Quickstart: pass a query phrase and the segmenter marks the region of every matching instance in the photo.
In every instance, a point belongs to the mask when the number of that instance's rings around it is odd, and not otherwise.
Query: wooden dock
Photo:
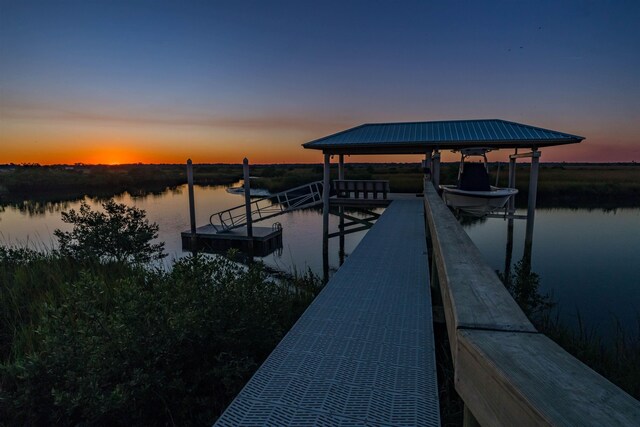
[[[420,426],[440,424],[428,272],[426,258],[426,242],[422,201],[414,196],[413,200],[397,200],[392,203],[261,367],[217,422],[216,426],[313,426],[317,425],[382,426]]]

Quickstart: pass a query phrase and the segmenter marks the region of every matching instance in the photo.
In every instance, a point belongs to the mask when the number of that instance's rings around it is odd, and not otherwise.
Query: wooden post
[[[344,155],[340,153],[339,158],[338,178],[339,180],[343,180],[345,179],[344,168]]]
[[[507,221],[507,239],[505,255],[504,276],[508,285],[511,281],[511,269],[513,249],[514,225],[514,219],[510,218]]]
[[[433,171],[432,172],[432,178],[433,184],[437,190],[438,188],[439,190],[440,174],[440,160],[441,156],[439,151],[435,150],[433,155],[432,164]]]
[[[536,148],[532,149],[531,158],[529,189],[526,226],[525,247],[525,255],[531,252],[536,205],[537,195],[537,189],[540,153]]]
[[[329,219],[329,203],[331,186],[330,177],[330,154],[325,152],[324,157],[323,184],[323,269],[325,282],[328,281],[328,241]]]
[[[466,404],[464,405],[463,420],[463,427],[480,427],[480,425]]]
[[[340,218],[339,227],[340,234],[339,235],[339,264],[340,266],[344,263],[345,259],[345,233],[344,229],[345,227],[344,206],[339,206],[339,214]]]
[[[426,187],[431,180],[432,179],[431,170],[431,165],[432,151],[430,150],[425,153],[425,158],[422,163],[423,171],[424,175],[423,176],[423,191],[426,191]]]
[[[247,236],[249,239],[248,241],[249,255],[252,259],[253,255],[253,241],[252,218],[251,210],[250,189],[250,179],[249,162],[247,158],[243,158],[243,168],[244,190],[245,199],[246,219]]]
[[[508,182],[507,188],[515,188],[516,168],[516,158],[510,157],[509,159]],[[509,212],[512,213],[515,209],[515,196],[509,197],[508,206]],[[517,155],[517,149],[516,152]]]
[[[195,253],[197,244],[196,235],[196,229],[195,206],[194,195],[193,172],[193,167],[192,160],[188,158],[187,163],[187,174],[188,188],[189,208],[190,220],[191,242],[191,251]]]

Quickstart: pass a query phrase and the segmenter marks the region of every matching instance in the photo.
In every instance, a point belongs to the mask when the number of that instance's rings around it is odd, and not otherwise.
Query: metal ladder
[[[252,223],[270,218],[295,210],[315,206],[322,203],[322,199],[323,181],[317,181],[297,187],[262,198],[250,202]],[[210,216],[210,223],[218,233],[241,227],[245,225],[247,221],[246,214],[246,204],[215,213]],[[213,220],[217,220],[218,224],[214,224]]]

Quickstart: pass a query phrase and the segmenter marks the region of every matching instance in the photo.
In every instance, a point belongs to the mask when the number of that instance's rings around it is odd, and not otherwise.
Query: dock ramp
[[[317,205],[322,204],[322,197],[323,185],[322,181],[317,181],[297,187],[262,198],[251,201],[251,217],[253,223],[274,217],[294,210],[312,207]],[[216,232],[222,232],[245,226],[247,222],[246,211],[246,205],[244,204],[212,214],[210,217],[210,223]]]

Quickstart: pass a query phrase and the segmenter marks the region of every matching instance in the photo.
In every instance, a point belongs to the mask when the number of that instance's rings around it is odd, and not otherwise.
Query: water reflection
[[[615,327],[615,318],[625,325],[634,325],[640,306],[640,208],[618,208],[614,209],[538,209],[534,234],[535,244],[527,246],[525,236],[525,222],[518,220],[502,220],[493,218],[480,222],[471,222],[464,225],[465,229],[492,268],[501,272],[508,279],[514,276],[514,260],[519,260],[523,272],[539,275],[539,291],[541,295],[552,294],[557,306],[557,314],[561,322],[579,329],[581,320],[590,328],[608,332]]]
[[[531,270],[540,276],[539,290],[543,295],[552,293],[559,306],[561,319],[564,323],[577,325],[576,308],[589,325],[609,325],[613,316],[617,316],[622,324],[633,324],[640,309],[640,208],[618,208],[614,209],[538,209],[534,239],[535,243],[529,252]],[[6,204],[0,208],[0,244],[27,244],[39,247],[53,245],[53,231],[57,228],[67,231],[71,228],[60,220],[60,211],[77,208],[83,199],[95,210],[104,197],[45,201],[37,200],[24,204]],[[320,276],[324,272],[322,248],[322,214],[318,208],[289,213],[258,223],[269,228],[275,221],[283,225],[283,249],[281,255],[273,254],[262,259],[273,268],[294,273],[310,270]],[[160,240],[164,241],[169,258],[184,256],[179,233],[189,229],[189,213],[186,186],[178,186],[161,192],[118,194],[114,200],[146,210],[149,220],[160,225]],[[525,225],[523,220],[485,219],[464,221],[463,226],[492,268],[514,276],[514,263],[525,256]],[[207,224],[212,213],[243,204],[242,196],[227,193],[224,187],[195,186],[196,224]],[[328,239],[328,266],[326,270],[329,276],[338,268],[355,248],[366,232],[362,230],[341,237]],[[329,217],[329,229],[331,233],[339,232],[349,220],[338,213]],[[344,210],[345,214],[360,219],[369,218],[366,212]],[[375,209],[375,213],[381,213],[384,209]]]
[[[58,229],[69,231],[71,226],[61,221],[60,212],[78,208],[83,200],[93,209],[99,209],[104,198],[85,197],[60,201],[33,201],[22,204],[6,204],[0,214],[0,244],[12,244],[46,247],[54,247],[53,230]],[[261,259],[270,267],[290,273],[304,273],[309,269],[319,276],[323,273],[322,250],[322,216],[320,208],[313,208],[293,212],[260,222],[258,226],[271,227],[276,221],[283,225],[283,250],[278,254],[272,254]],[[168,256],[167,265],[171,259],[188,255],[182,251],[180,233],[189,229],[189,213],[187,187],[183,186],[168,188],[163,193],[149,192],[122,193],[114,196],[116,202],[135,206],[146,211],[148,220],[159,224],[159,240],[164,241]],[[225,191],[226,186],[195,186],[195,200],[196,222],[199,226],[207,224],[212,213],[242,205],[244,201],[242,195],[232,194]],[[366,232],[362,230],[329,242],[329,276],[335,271],[354,249]],[[331,214],[330,227],[333,232],[339,230],[339,217]],[[367,214],[357,211],[344,210],[348,214],[357,218],[366,218]],[[243,181],[237,181],[233,186],[241,185]],[[377,209],[378,214],[384,210]]]

